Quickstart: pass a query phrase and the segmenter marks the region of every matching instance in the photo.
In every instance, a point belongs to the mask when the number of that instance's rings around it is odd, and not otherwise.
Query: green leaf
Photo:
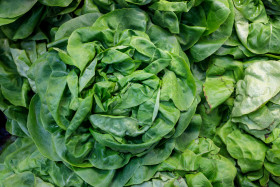
[[[262,168],[264,163],[265,155],[267,148],[264,143],[247,134],[241,133],[241,131],[239,130],[234,130],[233,132],[229,134],[226,138],[226,143],[227,149],[230,155],[234,158],[238,160],[238,164],[240,167],[242,172],[254,171],[258,170]]]
[[[200,173],[192,174],[187,174],[186,177],[187,182],[188,186],[192,187],[196,186],[197,187],[212,187],[212,185],[208,179],[201,173],[199,172]]]
[[[261,106],[267,102],[273,97],[280,91],[280,87],[277,86],[278,79],[278,70],[279,62],[275,61],[262,61],[251,64],[245,71],[245,75],[244,80],[240,80],[237,84],[237,96],[235,100],[234,107],[232,112],[232,116],[235,117],[241,116],[257,110]]]
[[[0,2],[0,17],[3,18],[15,18],[24,14],[32,8],[37,1],[38,0],[25,0],[21,1],[21,0],[12,1],[6,0],[4,0]]]
[[[66,7],[74,0],[39,0],[39,2],[47,6],[55,6],[62,7]]]
[[[38,95],[35,95],[32,99],[30,105],[28,118],[27,125],[30,135],[38,149],[41,153],[49,159],[55,161],[59,161],[61,160],[58,156],[54,148],[54,146],[52,140],[51,134],[47,131],[44,128],[41,121],[41,103],[40,99]]]

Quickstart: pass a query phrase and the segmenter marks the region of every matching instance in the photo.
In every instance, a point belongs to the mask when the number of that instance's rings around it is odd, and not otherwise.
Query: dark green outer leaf
[[[229,38],[232,32],[232,28],[234,21],[234,9],[233,4],[231,0],[227,1],[229,2],[230,13],[226,21],[214,32],[208,36],[205,36],[200,39],[194,46],[190,48],[190,52],[195,62],[199,62],[199,61],[203,60],[211,55],[220,48],[225,41]]]
[[[39,2],[47,6],[55,6],[62,7],[66,7],[74,0],[39,0]]]
[[[6,0],[2,0],[0,3],[0,17],[3,18],[14,18],[20,16],[24,14],[32,8],[37,1],[38,0],[12,0],[14,1]]]
[[[72,19],[67,22],[66,22],[60,26],[55,35],[55,40],[57,40],[61,39],[65,37],[69,37],[74,30],[78,29],[78,28],[91,26],[96,20],[97,18],[101,16],[101,14],[99,13],[88,13]]]
[[[58,156],[54,148],[54,146],[52,140],[51,134],[47,131],[44,128],[41,121],[41,112],[40,114],[41,108],[41,103],[40,99],[38,95],[34,95],[32,99],[30,105],[28,119],[27,125],[30,135],[37,147],[40,152],[49,159],[55,161],[59,161],[61,160]]]

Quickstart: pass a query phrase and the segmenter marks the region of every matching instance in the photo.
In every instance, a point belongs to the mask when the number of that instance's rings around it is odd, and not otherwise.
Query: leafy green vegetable
[[[17,1],[0,0],[0,109],[7,118],[6,129],[12,136],[3,147],[0,156],[0,187],[41,186],[71,186],[82,187],[91,186],[110,187],[133,186],[137,187],[172,186],[212,186],[216,187],[245,186],[280,186],[280,77],[279,46],[280,2],[276,0],[203,0],[176,1],[160,0],[27,0]]]

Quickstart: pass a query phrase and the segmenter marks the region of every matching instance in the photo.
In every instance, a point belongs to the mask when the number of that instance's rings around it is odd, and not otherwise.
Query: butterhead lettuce
[[[280,82],[279,43],[278,39],[280,3],[276,0],[195,0],[183,1],[149,0],[28,0],[16,1],[0,0],[0,108],[6,117],[6,130],[12,135],[3,147],[0,156],[0,187],[74,186],[119,187],[125,186],[144,187],[174,186],[187,187],[280,186],[280,114]]]

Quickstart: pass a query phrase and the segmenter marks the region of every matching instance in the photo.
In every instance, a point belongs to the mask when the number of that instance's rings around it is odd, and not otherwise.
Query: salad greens
[[[6,129],[12,136],[3,147],[0,156],[0,187],[38,187],[67,186],[84,187],[88,186],[107,187],[135,186],[140,187],[176,186],[181,187],[280,186],[280,43],[278,38],[280,33],[280,0],[196,0],[182,1],[148,0],[0,0],[0,109],[7,118]]]

